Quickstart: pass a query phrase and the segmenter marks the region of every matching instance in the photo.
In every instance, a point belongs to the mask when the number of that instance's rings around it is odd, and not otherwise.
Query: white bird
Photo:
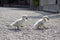
[[[39,29],[48,28],[44,26],[44,24],[46,21],[47,23],[49,19],[48,16],[43,16],[43,18],[38,20],[33,26],[38,29]]]
[[[24,28],[25,24],[25,23],[28,19],[28,17],[26,16],[22,16],[22,18],[18,19],[9,25],[17,27],[17,29],[23,30],[22,29]]]

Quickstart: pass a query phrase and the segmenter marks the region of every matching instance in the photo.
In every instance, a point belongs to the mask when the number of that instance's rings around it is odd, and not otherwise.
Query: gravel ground
[[[60,40],[60,14],[51,13],[47,12],[37,11],[33,11],[19,8],[8,8],[0,7],[0,40]],[[28,28],[24,28],[26,29],[21,31],[16,29],[16,27],[12,27],[6,26],[10,24],[17,19],[21,18],[22,15],[28,15],[30,22],[33,22],[28,24],[31,24],[26,27]],[[45,26],[49,28],[48,29],[40,30],[38,30],[32,29],[34,23],[38,20],[43,16],[46,16],[44,15],[48,15],[50,19],[49,22],[45,23]]]

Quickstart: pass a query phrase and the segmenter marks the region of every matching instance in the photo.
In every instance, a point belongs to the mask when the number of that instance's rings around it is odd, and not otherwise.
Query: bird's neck
[[[21,19],[25,21],[25,19],[23,18]]]

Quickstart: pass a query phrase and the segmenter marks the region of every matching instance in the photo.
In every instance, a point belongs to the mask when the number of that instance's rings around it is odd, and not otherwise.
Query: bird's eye
[[[50,19],[48,18],[47,18],[48,20]]]
[[[28,19],[27,17],[26,19]]]

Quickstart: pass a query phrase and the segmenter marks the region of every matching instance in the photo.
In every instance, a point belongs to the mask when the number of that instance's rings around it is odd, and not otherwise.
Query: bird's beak
[[[48,22],[49,20],[49,18],[44,19]]]

